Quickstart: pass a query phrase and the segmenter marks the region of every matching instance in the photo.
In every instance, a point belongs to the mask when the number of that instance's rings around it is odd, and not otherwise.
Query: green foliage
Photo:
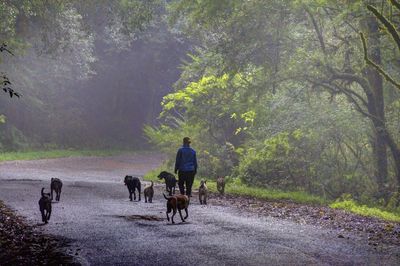
[[[267,1],[252,0],[248,1],[182,1],[171,1],[168,7],[172,24],[200,43],[182,69],[181,79],[176,83],[175,92],[165,96],[162,105],[160,132],[167,130],[168,134],[145,133],[153,140],[157,134],[157,146],[175,147],[173,136],[183,131],[196,139],[195,145],[201,159],[200,170],[204,176],[214,176],[220,173],[236,177],[245,184],[293,190],[301,190],[330,199],[338,198],[343,193],[350,193],[360,202],[369,203],[379,189],[374,174],[374,150],[371,144],[371,137],[377,132],[371,126],[368,106],[371,96],[365,84],[335,77],[337,73],[365,80],[365,66],[357,28],[365,22],[367,12],[364,5],[366,1],[349,2],[331,1]],[[398,144],[398,110],[396,106],[399,94],[389,89],[386,96],[388,103],[386,111],[387,126]],[[398,54],[390,45],[380,47],[383,61],[392,66]],[[394,192],[396,185],[395,170],[391,168],[386,189]],[[382,8],[385,12],[389,9],[384,4]],[[343,8],[336,8],[339,3]]]
[[[308,153],[303,151],[313,149],[313,139],[310,133],[305,133],[300,130],[296,130],[291,133],[283,132],[276,135],[266,140],[260,144],[256,143],[257,147],[249,148],[243,156],[237,169],[237,177],[241,178],[245,183],[253,185],[260,185],[284,188],[288,188],[305,187],[310,186],[309,182],[315,177],[315,164],[312,163],[318,158],[318,154],[315,158],[307,158]]]
[[[399,222],[400,222],[400,216],[399,212],[395,213],[390,212],[379,209],[380,208],[369,207],[365,205],[360,205],[353,200],[349,199],[347,200],[341,201],[337,201],[331,204],[330,205],[331,208],[343,209],[351,212],[365,216],[368,216],[380,218],[388,221]]]

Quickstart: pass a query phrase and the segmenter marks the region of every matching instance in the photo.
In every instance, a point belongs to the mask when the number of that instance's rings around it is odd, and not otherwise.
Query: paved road
[[[154,203],[130,202],[126,188],[121,181],[125,173],[142,175],[147,171],[158,166],[163,158],[149,154],[101,158],[74,158],[0,163],[0,199],[23,215],[33,224],[39,224],[40,215],[37,203],[42,186],[48,187],[50,177],[60,177],[64,183],[63,191],[60,202],[53,205],[53,214],[49,224],[44,226],[38,226],[37,230],[69,239],[71,244],[66,251],[74,255],[82,264],[97,265],[400,265],[400,247],[381,247],[377,250],[356,237],[346,238],[338,238],[336,232],[312,226],[298,224],[273,218],[260,218],[253,215],[230,207],[208,206],[200,206],[196,198],[192,198],[188,222],[171,225],[165,219],[165,202],[161,194],[163,187],[157,185]]]

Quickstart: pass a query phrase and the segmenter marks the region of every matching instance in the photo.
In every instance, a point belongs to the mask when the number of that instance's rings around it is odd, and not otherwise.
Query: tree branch
[[[360,31],[360,35],[362,42],[364,55],[364,59],[368,65],[372,66],[373,67],[389,82],[399,89],[400,89],[400,83],[397,82],[376,63],[369,59],[367,52],[367,47],[365,38],[363,33],[361,32]]]
[[[312,23],[316,32],[321,48],[321,49],[325,55],[326,53],[326,49],[322,33],[319,28],[317,23],[313,15],[308,7],[305,7],[306,12],[307,12],[310,17]]]
[[[396,43],[398,47],[398,48],[400,52],[400,38],[399,34],[393,24],[384,17],[375,7],[371,5],[367,5],[367,9],[372,12],[375,16],[385,27],[388,31]],[[392,5],[394,1],[392,0]],[[395,4],[399,5],[398,3]]]
[[[394,0],[390,0],[391,4],[394,6],[398,9],[399,9],[400,12],[400,3],[399,3]]]

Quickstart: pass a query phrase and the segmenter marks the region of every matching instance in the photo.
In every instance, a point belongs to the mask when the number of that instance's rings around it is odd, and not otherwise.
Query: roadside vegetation
[[[32,160],[54,158],[72,157],[87,156],[98,156],[100,157],[105,156],[109,156],[123,154],[132,153],[135,151],[121,150],[75,150],[69,149],[65,150],[61,149],[56,150],[34,151],[3,152],[0,152],[0,161],[27,160]]]

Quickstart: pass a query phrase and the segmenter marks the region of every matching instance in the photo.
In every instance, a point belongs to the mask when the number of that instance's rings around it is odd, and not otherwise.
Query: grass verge
[[[331,208],[340,209],[341,209],[354,213],[364,216],[370,217],[374,217],[389,221],[398,222],[400,222],[400,214],[395,213],[387,211],[385,211],[375,207],[369,207],[365,205],[360,205],[353,200],[349,199],[350,200],[338,201],[334,202],[329,205]]]
[[[72,157],[85,156],[109,156],[122,154],[129,153],[133,153],[126,150],[71,150],[67,149],[67,150],[58,149],[56,150],[34,151],[7,152],[0,152],[0,161],[28,160],[32,160],[52,158]]]

